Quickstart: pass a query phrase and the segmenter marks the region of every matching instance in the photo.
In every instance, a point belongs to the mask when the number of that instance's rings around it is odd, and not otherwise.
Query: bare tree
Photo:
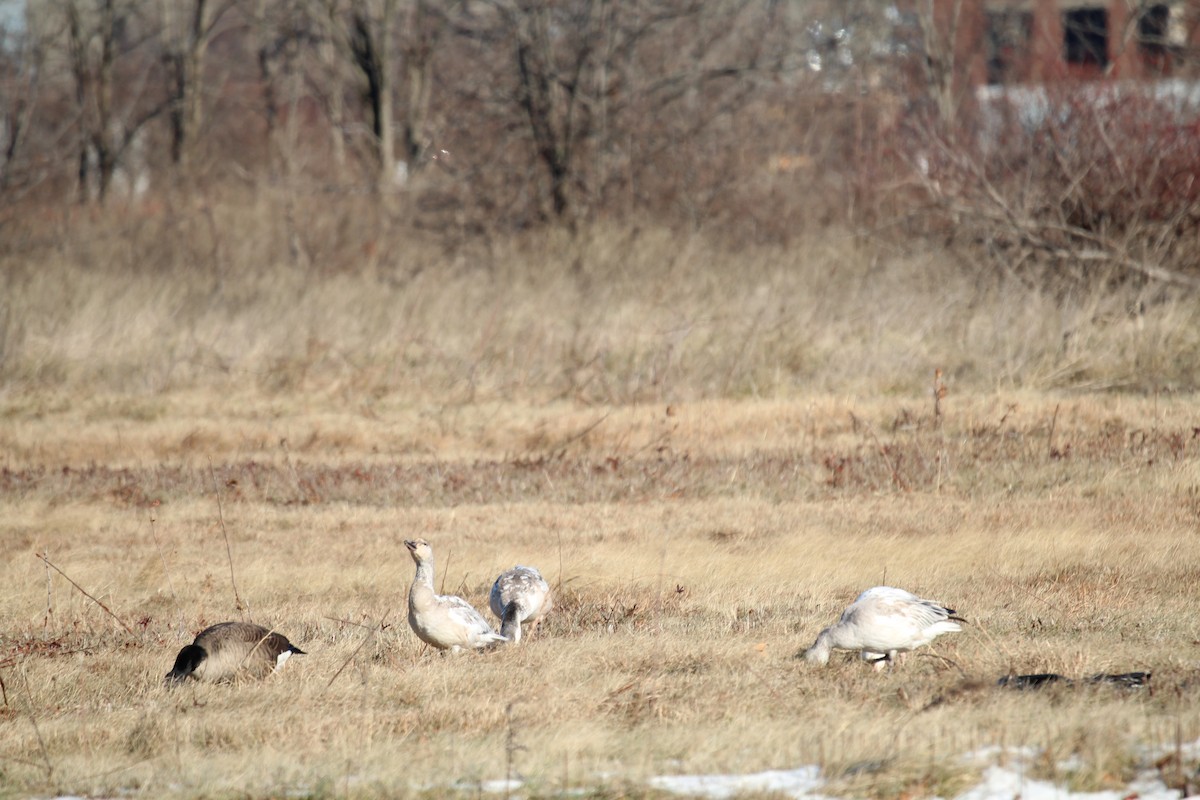
[[[496,87],[481,87],[490,105],[515,109],[545,180],[545,217],[569,220],[595,201],[612,180],[628,180],[632,163],[655,148],[683,144],[676,136],[692,137],[713,123],[725,122],[751,93],[755,77],[776,69],[782,62],[769,26],[776,6],[732,0],[723,3],[694,0],[587,1],[491,0],[488,13],[475,17],[470,35],[483,49],[499,48],[506,52],[507,66]],[[654,143],[642,135],[657,122],[660,135],[676,124],[676,129]]]
[[[95,169],[95,198],[102,203],[107,198],[113,177],[123,157],[136,141],[144,126],[167,109],[167,102],[151,99],[153,67],[145,57],[143,21],[138,14],[141,6],[127,0],[63,0],[61,9],[65,19],[68,61],[73,79],[78,131],[77,174],[80,199],[85,201],[91,193],[93,164]]]
[[[366,96],[371,115],[372,132],[376,149],[378,186],[385,187],[393,180],[395,168],[393,120],[393,39],[397,0],[353,0],[345,41],[355,64],[366,80]]]
[[[340,28],[336,3],[329,0],[315,1],[315,27],[318,32],[318,52],[321,71],[317,90],[323,101],[323,105],[329,118],[330,139],[335,175],[340,178],[346,162],[346,113],[341,65],[337,43]]]
[[[524,113],[535,150],[549,177],[549,189],[553,213],[557,217],[565,216],[570,208],[569,185],[579,147],[595,125],[604,123],[596,117],[605,110],[604,103],[594,101],[607,96],[609,56],[615,43],[604,34],[613,29],[614,3],[605,1],[557,7],[536,2],[520,4],[498,3],[497,7],[512,39],[517,76],[516,101]]]
[[[187,167],[192,149],[200,127],[203,113],[203,88],[205,58],[209,40],[220,20],[233,5],[233,1],[192,0],[184,4],[176,0],[164,0],[161,4],[162,28],[162,57],[167,69],[167,87],[169,111],[171,161],[178,167]]]
[[[45,54],[43,43],[37,35],[29,31],[19,35],[0,29],[0,109],[0,172],[0,192],[8,192],[15,184],[17,167],[21,162],[38,105]]]
[[[427,0],[417,0],[406,7],[401,43],[404,100],[401,127],[402,153],[410,169],[416,168],[422,161],[430,144],[427,128],[434,81],[433,62],[440,43],[448,27],[448,16],[443,4],[436,4]]]
[[[263,97],[263,115],[270,173],[274,174],[282,163],[283,172],[291,179],[299,168],[295,147],[299,134],[297,114],[303,93],[302,55],[317,37],[306,11],[287,3],[271,3],[266,0],[256,0],[252,18],[252,24],[259,80]],[[281,115],[285,125],[280,127]]]
[[[334,53],[340,53],[358,74],[361,93],[369,119],[376,183],[381,189],[394,186],[409,171],[419,167],[430,144],[427,123],[433,88],[433,63],[451,11],[447,5],[429,0],[311,0],[310,8],[321,34],[320,56],[326,78],[336,82],[325,94],[331,125],[338,129],[334,139],[336,148],[342,147],[338,139],[346,114],[337,80],[341,73],[334,64]],[[398,135],[400,148],[399,157],[396,151]]]

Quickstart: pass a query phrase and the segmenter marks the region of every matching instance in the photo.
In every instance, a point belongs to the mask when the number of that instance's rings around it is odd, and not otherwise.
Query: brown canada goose
[[[820,664],[828,663],[831,649],[860,651],[864,660],[873,661],[877,670],[894,663],[897,655],[927,644],[941,634],[961,631],[956,611],[898,588],[879,586],[864,591],[843,613],[839,621],[821,632],[814,643],[803,654],[806,660]]]
[[[189,678],[210,682],[231,680],[238,677],[261,678],[280,668],[292,654],[305,654],[280,633],[256,624],[235,621],[218,623],[200,632],[193,642],[180,650],[172,670],[165,676],[167,685],[181,683]]]
[[[505,637],[494,632],[483,616],[461,597],[437,595],[434,590],[434,563],[432,549],[428,542],[422,539],[404,541],[416,566],[415,577],[409,592],[408,619],[411,627],[420,639],[436,648],[456,652],[462,649],[480,649],[497,642],[506,641]]]
[[[1079,681],[1054,673],[1025,674],[1021,675],[1012,674],[1001,677],[997,682],[997,686],[1021,690],[1038,689],[1051,685],[1103,684],[1124,688],[1142,688],[1149,684],[1152,674],[1146,670],[1126,673],[1114,674],[1102,673],[1092,675]]]
[[[518,565],[501,574],[496,580],[490,592],[489,603],[491,610],[502,621],[501,634],[514,643],[520,642],[522,634],[522,623],[529,623],[529,632],[533,633],[539,623],[553,607],[553,601],[548,584],[536,568]]]

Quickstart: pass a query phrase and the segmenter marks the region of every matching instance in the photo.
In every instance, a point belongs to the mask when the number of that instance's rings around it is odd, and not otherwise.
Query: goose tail
[[[942,634],[958,632],[962,630],[958,622],[952,617],[945,620],[940,621],[925,629],[925,634],[931,638]]]

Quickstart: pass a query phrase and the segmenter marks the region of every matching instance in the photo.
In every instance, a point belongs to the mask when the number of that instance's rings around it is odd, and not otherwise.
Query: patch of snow
[[[1179,800],[1180,792],[1166,787],[1161,781],[1149,774],[1144,775],[1124,790],[1110,790],[1095,792],[1072,792],[1064,787],[1046,781],[1030,779],[1013,770],[997,766],[990,766],[984,772],[982,782],[977,786],[957,796],[956,800],[1010,800],[1018,797],[1022,800],[1122,800],[1133,795],[1141,800]]]
[[[1124,789],[1092,792],[1073,792],[1064,786],[1048,781],[1029,778],[1024,773],[1023,766],[1037,754],[1033,748],[1011,748],[987,747],[964,755],[964,759],[972,763],[990,763],[984,770],[979,784],[957,796],[954,800],[1118,800],[1133,797],[1143,800],[1181,800],[1181,792],[1167,787],[1153,770],[1144,771]],[[710,800],[729,800],[743,794],[758,793],[774,793],[810,800],[823,797],[815,793],[826,784],[817,766],[807,766],[792,770],[773,770],[741,775],[722,774],[657,776],[649,779],[649,786],[676,794]],[[1016,769],[995,764],[1002,759],[1018,765]]]
[[[492,780],[482,781],[479,785],[479,789],[484,792],[493,793],[508,793],[513,792],[523,787],[523,781],[516,779],[496,779]]]
[[[1083,770],[1086,766],[1082,757],[1078,754],[1071,754],[1065,758],[1056,762],[1055,767],[1060,772],[1074,772]]]
[[[657,776],[649,780],[650,786],[673,793],[716,800],[726,800],[743,793],[758,792],[780,793],[795,798],[813,798],[812,792],[825,785],[817,766],[807,766],[792,770],[773,770],[742,775],[726,775],[718,774]]]
[[[1200,758],[1200,740],[1181,744],[1178,748],[1174,745],[1163,745],[1141,748],[1142,755],[1149,761],[1155,761],[1164,756],[1173,755],[1178,751],[1182,758],[1192,760]]]

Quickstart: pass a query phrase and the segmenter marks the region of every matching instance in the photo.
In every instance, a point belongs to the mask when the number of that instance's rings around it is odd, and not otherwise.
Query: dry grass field
[[[959,756],[989,746],[1038,748],[1031,774],[1080,790],[1123,787],[1165,749],[1199,739],[1200,415],[1192,394],[1195,303],[1168,298],[1131,320],[1129,295],[1055,299],[963,277],[928,257],[842,243],[733,255],[686,238],[595,234],[581,242],[495,245],[484,267],[419,248],[358,270],[119,267],[141,256],[66,243],[55,260],[8,260],[0,424],[0,796],[307,797],[478,796],[509,776],[523,780],[519,795],[647,796],[649,776],[820,766],[830,796],[951,797],[978,782],[979,768]],[[413,565],[400,541],[418,535],[434,544],[440,584],[484,609],[493,576],[517,562],[539,566],[557,591],[557,611],[522,646],[447,658],[422,648],[404,618]],[[952,605],[971,623],[886,674],[839,655],[823,670],[795,658],[861,589],[887,582]],[[163,687],[174,653],[204,626],[229,618],[275,625],[308,653],[262,683]],[[1150,690],[1078,686],[1017,693],[994,685],[1007,672],[1095,673],[1153,670]],[[1183,789],[1197,762],[1160,761],[1163,779]],[[945,368],[948,392],[934,412],[933,369]]]

